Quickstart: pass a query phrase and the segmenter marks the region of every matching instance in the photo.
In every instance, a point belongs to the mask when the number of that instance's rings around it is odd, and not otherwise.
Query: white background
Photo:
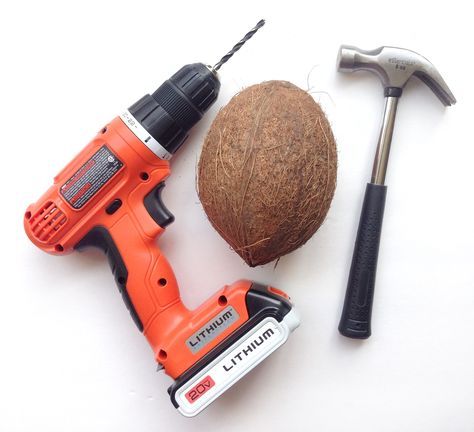
[[[473,96],[472,15],[466,2],[367,1],[335,2],[246,2],[80,1],[28,1],[3,2],[0,18],[1,54],[1,195],[0,431],[243,431],[474,431],[474,377],[473,146],[472,100]],[[84,146],[105,123],[144,94],[150,92],[185,63],[214,62],[263,16],[268,24],[221,70],[222,90],[219,99],[172,162],[173,173],[164,192],[165,202],[177,217],[159,243],[175,269],[185,303],[194,308],[224,284],[243,277],[278,286],[290,294],[301,311],[302,324],[284,347],[195,419],[183,419],[170,404],[166,390],[172,380],[155,370],[152,353],[128,316],[103,255],[95,251],[63,257],[48,256],[28,242],[21,224],[26,205],[41,196],[55,174]],[[337,191],[325,224],[305,246],[273,265],[249,269],[209,225],[195,191],[195,168],[206,131],[219,108],[243,87],[269,79],[286,79],[306,89],[308,77],[333,126],[338,145],[339,165]],[[400,102],[387,181],[389,185],[378,271],[372,337],[362,342],[342,338],[337,331],[365,182],[369,177],[383,103],[380,82],[367,72],[351,76],[335,73],[335,59],[341,42],[371,49],[383,44],[403,46],[422,53],[435,64],[460,102],[446,110],[426,86],[413,78]]]

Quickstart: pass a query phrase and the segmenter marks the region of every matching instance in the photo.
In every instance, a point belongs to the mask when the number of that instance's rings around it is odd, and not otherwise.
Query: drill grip
[[[387,186],[369,183],[366,188],[353,255],[342,315],[339,326],[339,332],[345,336],[357,339],[367,339],[371,334],[371,317],[377,265],[379,247]]]
[[[99,248],[106,254],[117,285],[126,306],[139,330],[143,331],[150,321],[170,306],[180,301],[177,283],[173,272],[168,262],[156,244],[155,237],[147,235],[144,231],[132,209],[122,208],[123,216],[110,227],[96,226],[76,245],[76,249],[81,250],[90,246]],[[164,185],[160,184],[152,190],[154,198],[159,200],[159,191]],[[149,214],[153,218],[167,216],[161,211]],[[151,205],[151,199],[145,207],[154,209],[163,207]]]

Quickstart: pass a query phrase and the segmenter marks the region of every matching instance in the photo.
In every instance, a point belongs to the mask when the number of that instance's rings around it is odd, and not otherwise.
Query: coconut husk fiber
[[[234,250],[252,267],[270,262],[296,249],[305,243],[321,225],[329,209],[336,185],[337,157],[335,140],[329,123],[321,108],[308,93],[287,81],[268,81],[247,88],[238,94],[218,113],[206,137],[198,167],[198,193],[204,209],[212,225]]]

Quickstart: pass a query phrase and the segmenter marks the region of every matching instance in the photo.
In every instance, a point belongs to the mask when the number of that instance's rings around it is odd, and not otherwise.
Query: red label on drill
[[[105,144],[85,163],[61,186],[60,193],[64,198],[73,208],[78,209],[82,208],[121,168],[123,164],[110,150]]]
[[[215,384],[214,380],[209,375],[204,378],[185,394],[186,399],[191,403],[193,403],[197,400],[213,387]]]

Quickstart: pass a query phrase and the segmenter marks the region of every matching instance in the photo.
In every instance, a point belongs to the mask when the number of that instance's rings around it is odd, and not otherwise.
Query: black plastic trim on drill
[[[125,304],[133,320],[141,333],[143,330],[143,325],[136,311],[127,291],[126,284],[128,277],[128,271],[117,247],[113,239],[107,229],[102,226],[95,227],[81,240],[75,245],[74,249],[78,250],[82,250],[87,247],[96,247],[103,251],[107,257],[110,266],[120,293]]]
[[[189,131],[199,120],[217,98],[220,87],[220,83],[216,75],[201,63],[185,65],[169,79],[162,84],[152,95],[146,95],[129,108],[130,113],[147,131],[156,140],[170,153],[176,152],[186,139]]]
[[[207,66],[202,63],[194,63],[186,65],[176,72],[167,82],[173,84],[176,88],[190,103],[201,115],[205,113],[217,98],[220,87],[220,83],[216,74],[210,70]],[[158,92],[158,89],[153,95],[154,98]]]
[[[129,107],[129,111],[133,116],[155,140],[159,142],[168,152],[173,153],[182,145],[187,137],[187,131],[181,128],[169,114],[158,103],[151,95],[147,94],[131,106]]]
[[[385,87],[384,90],[384,96],[387,97],[401,97],[403,89],[398,87]]]
[[[277,311],[281,314],[281,318],[275,316],[279,322],[292,308],[290,301],[268,290],[268,286],[253,282],[251,287],[246,296],[246,304],[249,317],[254,317],[267,311]]]
[[[169,80],[163,83],[152,95],[152,96],[158,103],[176,122],[183,130],[188,130],[201,119],[203,114],[194,107],[193,105],[174,83]]]
[[[145,196],[144,201],[144,205],[146,209],[155,222],[161,227],[164,228],[173,222],[174,222],[175,218],[173,214],[167,209],[162,200],[161,195],[162,190],[165,186],[165,182],[163,181],[156,186]]]
[[[226,350],[234,344],[244,335],[264,319],[268,317],[274,317],[279,323],[289,313],[292,307],[291,303],[287,300],[269,291],[267,286],[256,283],[253,283],[246,295],[246,303],[249,319],[217,346],[176,379],[174,383],[167,389],[172,403],[177,409],[179,405],[176,400],[176,392],[186,383]]]
[[[115,199],[106,207],[106,210],[105,210],[108,215],[111,215],[115,213],[122,205],[122,202],[119,198]]]

